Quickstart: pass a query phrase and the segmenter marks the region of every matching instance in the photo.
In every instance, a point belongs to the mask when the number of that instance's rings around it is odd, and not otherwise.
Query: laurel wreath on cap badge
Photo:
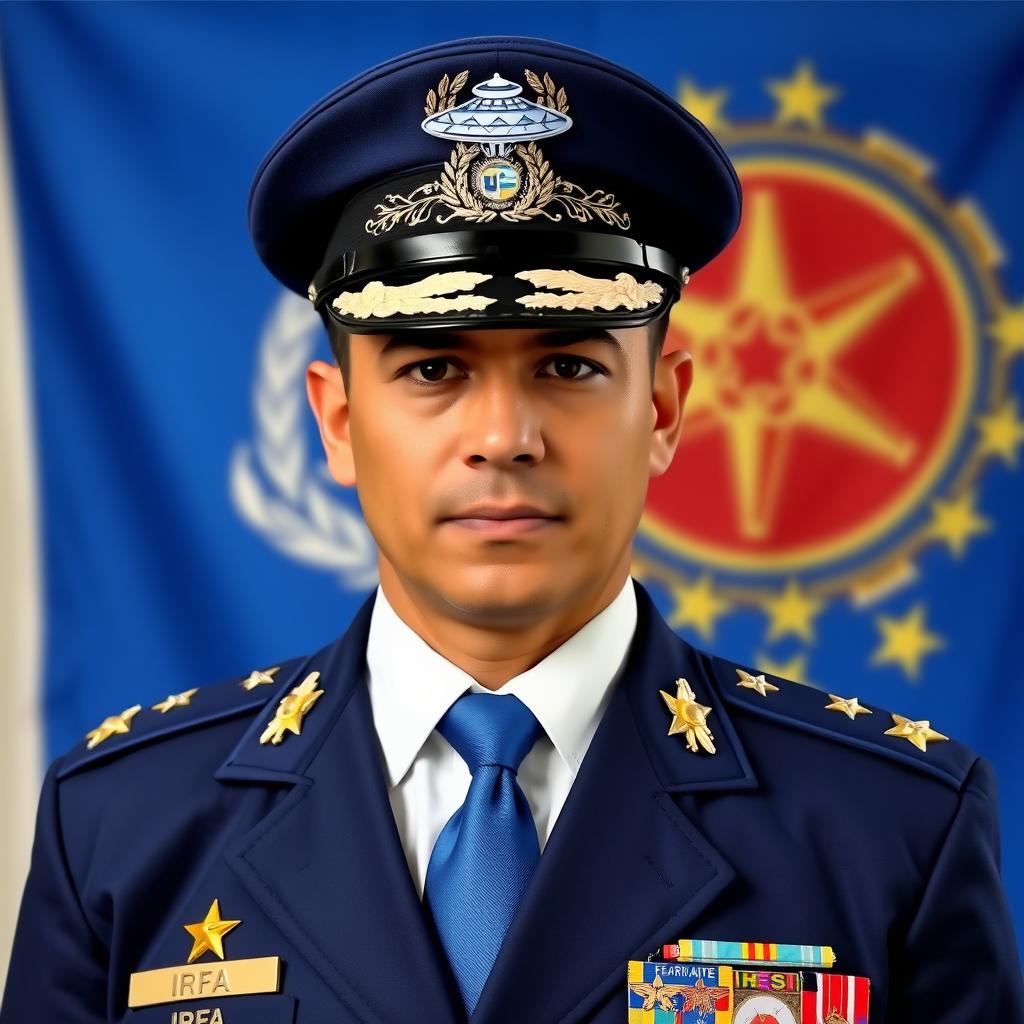
[[[565,88],[557,88],[547,72],[541,77],[525,68],[525,79],[537,95],[536,103],[519,98],[522,87],[494,75],[491,80],[474,86],[474,99],[457,106],[457,96],[468,80],[468,69],[451,78],[445,73],[436,89],[427,92],[423,130],[440,138],[459,138],[438,179],[417,187],[406,196],[390,194],[373,208],[376,216],[365,221],[365,231],[377,236],[402,224],[413,227],[434,216],[435,223],[444,224],[454,219],[485,224],[497,218],[514,223],[542,216],[558,223],[565,215],[582,224],[595,220],[623,230],[630,227],[629,214],[621,209],[613,194],[601,189],[589,190],[555,175],[535,140],[512,142],[508,139],[532,134],[535,139],[562,133],[572,125]],[[519,118],[514,128],[501,118],[511,114]]]

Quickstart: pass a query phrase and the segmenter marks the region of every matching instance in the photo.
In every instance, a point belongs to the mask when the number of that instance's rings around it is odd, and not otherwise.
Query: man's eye
[[[451,360],[443,358],[433,358],[409,366],[402,372],[402,376],[409,376],[412,371],[420,371],[425,379],[419,379],[415,377],[410,377],[413,383],[426,387],[442,383],[446,380],[455,379],[446,376],[446,368],[453,365]]]
[[[401,376],[406,376],[415,384],[422,387],[436,386],[457,378],[450,376],[446,371],[454,366],[453,360],[446,358],[432,358],[411,365],[401,372]],[[580,381],[589,379],[603,372],[599,367],[587,360],[572,355],[555,355],[546,360],[544,365],[553,367],[554,373],[543,375],[567,381]],[[581,368],[590,371],[584,374],[579,373]],[[420,376],[413,376],[414,370]]]

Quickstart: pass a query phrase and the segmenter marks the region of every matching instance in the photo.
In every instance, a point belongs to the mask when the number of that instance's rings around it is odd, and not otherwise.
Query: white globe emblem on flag
[[[340,500],[340,487],[331,479],[323,454],[310,451],[308,426],[310,417],[304,387],[304,370],[323,338],[323,325],[307,301],[287,291],[274,307],[261,335],[257,372],[252,395],[254,437],[235,446],[228,471],[231,500],[243,520],[274,547],[298,562],[335,574],[344,588],[359,591],[376,586],[378,577],[375,543],[361,515]]]

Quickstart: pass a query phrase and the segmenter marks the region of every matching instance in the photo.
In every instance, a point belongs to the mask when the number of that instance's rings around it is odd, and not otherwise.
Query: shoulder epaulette
[[[927,720],[915,720],[880,707],[861,703],[858,698],[830,694],[815,687],[795,682],[712,655],[707,656],[719,687],[729,702],[762,717],[887,757],[931,775],[960,790],[978,754],[971,748],[944,735]]]
[[[260,709],[284,689],[291,687],[300,668],[309,659],[300,656],[263,670],[254,670],[246,676],[234,677],[210,685],[173,694],[151,705],[136,704],[106,719],[86,734],[85,738],[62,757],[57,772],[58,779],[141,746],[155,739],[163,738],[207,724],[243,715]]]

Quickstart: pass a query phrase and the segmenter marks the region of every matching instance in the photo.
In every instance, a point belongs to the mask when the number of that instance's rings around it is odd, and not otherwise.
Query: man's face
[[[586,602],[628,575],[633,536],[643,510],[649,477],[666,471],[678,442],[682,408],[690,380],[690,358],[680,351],[662,355],[651,382],[647,329],[408,331],[392,334],[350,336],[350,403],[337,366],[323,362],[311,363],[307,375],[309,399],[318,421],[331,473],[341,485],[356,485],[364,516],[379,547],[382,579],[395,578],[410,595],[467,622],[513,627]]]

